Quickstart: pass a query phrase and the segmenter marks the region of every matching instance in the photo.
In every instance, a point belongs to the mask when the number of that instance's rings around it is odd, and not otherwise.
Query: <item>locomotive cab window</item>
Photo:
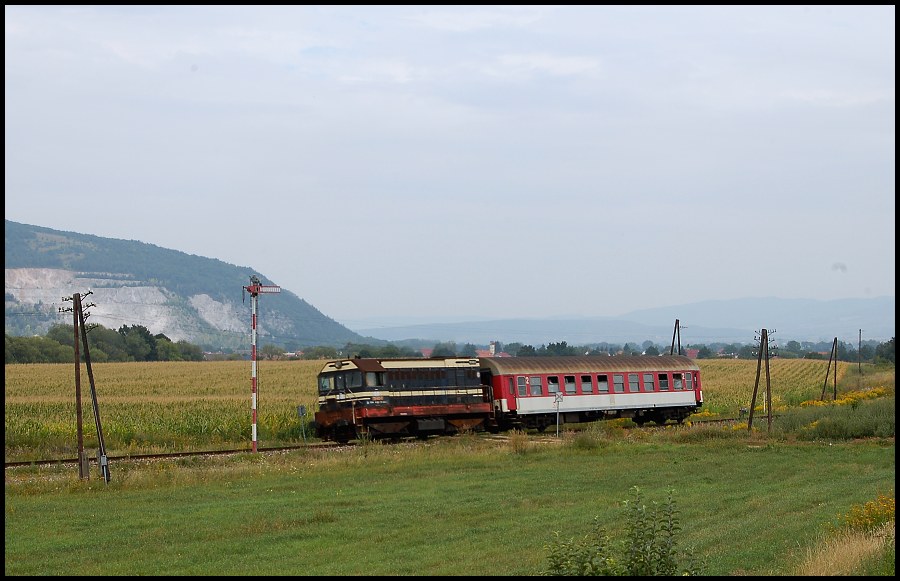
[[[570,376],[566,375],[568,376],[564,376],[564,387],[565,393],[570,394],[576,394],[576,385],[575,376]]]
[[[329,376],[321,376],[319,379],[319,393],[324,395],[333,389],[333,378]]]
[[[380,387],[384,386],[384,372],[366,372],[366,385],[370,387]]]

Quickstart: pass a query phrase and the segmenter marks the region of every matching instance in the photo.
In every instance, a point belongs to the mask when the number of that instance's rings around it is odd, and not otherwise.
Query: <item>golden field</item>
[[[249,361],[224,361],[220,362],[172,362],[104,363],[92,365],[104,438],[109,456],[165,451],[220,449],[251,446],[251,369]],[[76,456],[76,440],[74,364],[18,364],[5,366],[5,461],[71,457]],[[316,404],[316,377],[324,361],[258,361],[258,446],[263,447],[294,443],[313,436],[310,424]],[[699,360],[705,404],[700,416],[736,417],[741,407],[749,407],[757,374],[757,360]],[[820,398],[829,362],[825,360],[772,359],[768,364],[774,411]],[[893,370],[878,372],[866,364],[859,375],[856,364],[841,362],[838,366],[838,392],[844,392],[885,383],[893,387]],[[86,368],[81,365],[81,378],[85,447],[96,449],[97,441]],[[760,370],[757,409],[761,409],[765,399],[766,376],[764,363]],[[306,406],[307,414],[302,422],[297,412],[300,405]],[[833,367],[826,386],[829,397],[833,386]]]

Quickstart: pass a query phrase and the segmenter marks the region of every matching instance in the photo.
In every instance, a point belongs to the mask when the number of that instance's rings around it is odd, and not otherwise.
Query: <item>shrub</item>
[[[625,501],[625,537],[618,543],[613,543],[596,517],[592,531],[581,539],[556,542],[548,547],[548,567],[544,574],[555,576],[644,576],[701,575],[702,565],[696,561],[691,550],[681,554],[678,547],[677,537],[681,530],[674,498],[674,491],[669,489],[666,501],[660,506],[655,501],[648,507],[644,502],[641,490],[633,486],[634,499]]]

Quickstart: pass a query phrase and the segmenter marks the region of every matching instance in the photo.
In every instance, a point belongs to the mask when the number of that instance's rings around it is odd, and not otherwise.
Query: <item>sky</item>
[[[14,222],[145,243],[249,267],[351,329],[410,322],[621,315],[639,309],[734,298],[765,297],[827,299],[895,296],[895,6],[635,6],[34,6],[5,6],[5,217]]]

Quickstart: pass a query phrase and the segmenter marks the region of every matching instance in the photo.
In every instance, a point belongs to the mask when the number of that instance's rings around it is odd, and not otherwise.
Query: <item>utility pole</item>
[[[680,333],[681,327],[679,319],[675,319],[675,326],[673,332],[672,344],[670,350],[670,355],[675,355],[676,339],[677,335],[677,352],[679,356],[683,354],[681,343],[681,337]]]
[[[107,485],[111,478],[99,410],[99,406],[91,364],[87,335],[87,331],[85,323],[86,317],[83,311],[83,307],[79,295],[75,295],[75,309],[78,314],[80,323],[80,329],[84,351],[85,361],[91,392],[92,404],[97,432],[98,442],[98,461],[102,477]]]
[[[91,314],[85,314],[84,309],[95,306],[92,302],[84,306],[81,294],[76,293],[71,297],[62,297],[66,301],[71,300],[73,304],[72,310],[74,314],[73,326],[74,330],[75,376],[76,394],[76,411],[79,475],[81,479],[89,478],[87,467],[88,463],[84,455],[81,394],[79,341],[79,334],[84,352],[85,363],[89,380],[93,412],[96,426],[98,442],[98,458],[101,474],[106,484],[110,482],[110,474],[108,461],[99,410],[99,406],[92,369],[85,321]],[[84,297],[89,296],[93,291],[89,291]],[[68,308],[59,311],[67,312]]]
[[[249,292],[251,297],[251,411],[252,425],[251,430],[252,452],[257,452],[257,341],[258,295],[262,293],[281,293],[281,288],[274,285],[263,285],[255,275],[250,275],[251,284],[247,286],[242,287],[244,291]]]
[[[752,424],[760,376],[763,354],[765,354],[766,392],[766,407],[768,422],[768,431],[771,432],[772,422],[771,395],[771,388],[769,363],[768,334],[767,329],[763,328],[761,331],[756,378],[748,419],[748,431],[752,431]]]
[[[78,311],[74,307],[68,308],[59,308],[60,313],[71,311],[73,315],[74,343],[74,358],[76,409],[77,458],[79,473],[79,478],[83,480],[89,478],[89,473],[86,469],[85,462],[83,434],[83,415],[81,394],[79,332],[79,320]],[[77,296],[77,300],[80,305],[80,295],[76,293],[71,297],[62,297],[62,300],[67,302],[72,301],[74,306]]]
[[[825,380],[820,400],[824,402],[830,371],[831,373],[832,361],[834,364],[833,389],[833,401],[836,400],[836,381],[838,370],[838,363],[837,359],[838,347],[838,339],[836,336],[834,339],[826,373]]]
[[[860,375],[862,375],[861,366],[861,335],[862,329],[859,329],[858,350],[858,371]]]

